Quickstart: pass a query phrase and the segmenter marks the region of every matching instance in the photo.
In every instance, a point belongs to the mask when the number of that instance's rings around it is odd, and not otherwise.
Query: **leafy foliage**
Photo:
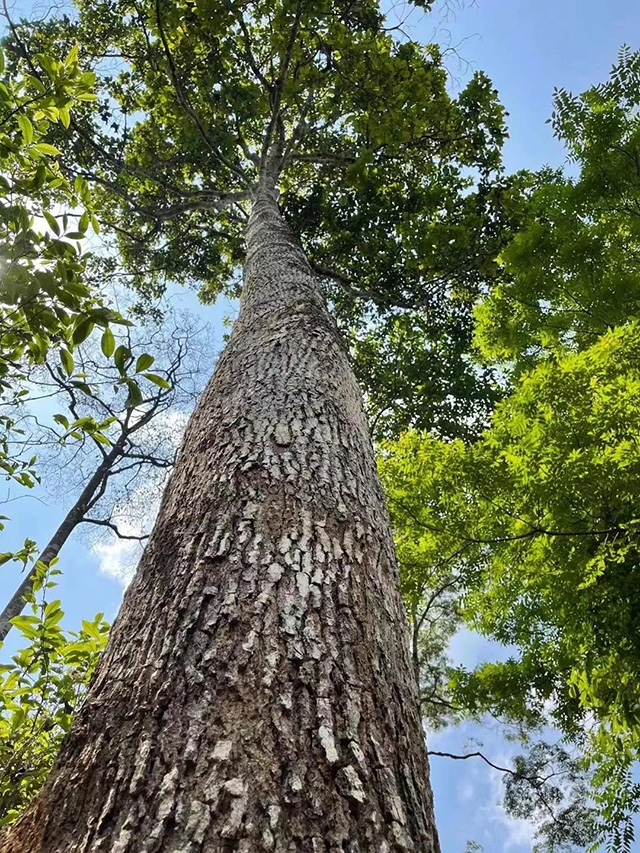
[[[31,595],[31,613],[14,618],[14,625],[29,643],[13,656],[10,663],[0,666],[0,827],[12,823],[37,795],[59,750],[60,743],[71,723],[73,712],[82,698],[107,638],[108,627],[100,613],[90,621],[83,621],[81,631],[68,633],[59,625],[64,615],[59,600],[48,600],[49,590],[56,586],[53,577],[60,571],[40,563]]]
[[[607,840],[612,851],[629,850],[633,840],[632,815],[640,809],[640,791],[630,772],[640,747],[640,648],[637,495],[640,487],[637,437],[640,426],[640,325],[637,319],[637,249],[640,171],[630,167],[640,150],[640,55],[623,49],[609,81],[575,98],[560,90],[556,96],[554,126],[581,170],[575,180],[545,171],[529,183],[531,205],[523,229],[502,252],[505,275],[478,310],[477,340],[484,354],[511,371],[515,383],[510,397],[498,405],[489,428],[476,444],[444,443],[424,433],[410,432],[383,450],[381,468],[399,541],[406,587],[423,602],[434,590],[429,580],[434,566],[448,566],[444,578],[465,623],[514,650],[508,661],[485,664],[472,672],[452,671],[443,698],[460,713],[501,715],[530,730],[550,719],[584,755],[600,817],[575,822],[577,834],[543,830],[550,851]],[[526,797],[515,789],[511,810],[532,811]]]
[[[398,436],[409,424],[419,429],[427,429],[434,435],[444,438],[463,437],[470,440],[476,437],[488,421],[490,413],[504,391],[493,368],[477,368],[468,354],[472,347],[471,300],[444,300],[427,313],[404,311],[388,312],[373,317],[360,329],[352,329],[350,337],[356,374],[361,386],[367,389],[366,401],[374,440]]]
[[[640,485],[637,446],[640,381],[639,365],[640,329],[635,321],[609,334],[588,350],[539,367],[522,379],[513,395],[499,406],[491,428],[477,444],[465,447],[461,441],[445,444],[418,432],[405,435],[381,466],[398,538],[398,549],[410,609],[446,585],[462,599],[446,605],[461,608],[464,621],[484,634],[519,650],[518,656],[471,672],[451,672],[452,684],[438,698],[476,715],[488,710],[534,728],[543,723],[549,710],[558,728],[583,745],[586,720],[597,723],[588,750],[595,763],[615,758],[616,774],[597,772],[595,778],[611,816],[621,817],[618,793],[631,805],[633,787],[626,773],[638,750],[638,670],[640,666],[639,628],[638,539],[635,498]],[[613,833],[628,831],[628,818]]]
[[[243,260],[243,232],[252,198],[260,181],[278,185],[283,212],[300,238],[316,271],[324,280],[337,319],[350,339],[372,418],[398,400],[386,364],[393,359],[403,395],[410,391],[418,370],[423,386],[430,371],[430,395],[414,393],[402,411],[379,419],[379,435],[392,435],[409,423],[423,426],[432,420],[438,401],[447,409],[439,425],[444,435],[457,434],[456,415],[470,407],[463,401],[468,392],[478,404],[477,422],[489,411],[496,391],[465,360],[471,334],[473,303],[481,289],[502,272],[495,259],[522,212],[503,203],[503,192],[495,189],[505,133],[504,114],[488,78],[478,73],[455,100],[447,94],[445,72],[438,47],[393,38],[375,1],[293,0],[212,3],[208,0],[146,0],[133,8],[124,0],[80,1],[78,19],[62,18],[19,31],[31,53],[80,44],[82,59],[97,75],[98,106],[80,110],[63,133],[65,167],[90,181],[101,204],[103,222],[117,237],[130,279],[145,307],[173,280],[198,287],[203,300],[239,293],[238,270]],[[446,364],[434,356],[443,337],[451,341]]]
[[[640,61],[638,53],[623,47],[609,80],[577,96],[557,89],[552,120],[554,132],[564,143],[579,175],[570,180],[557,173],[542,172],[527,204],[528,223],[500,255],[507,279],[495,288],[478,313],[478,343],[488,358],[516,361],[521,369],[540,359],[590,346],[602,335],[636,315],[640,294],[637,271],[640,248],[640,210],[638,203],[640,184]]]
[[[76,241],[84,237],[92,220],[92,202],[86,181],[69,182],[58,164],[59,149],[48,141],[53,125],[69,126],[70,108],[75,102],[93,99],[94,75],[79,68],[77,47],[71,50],[64,61],[57,61],[44,54],[37,56],[41,76],[36,76],[10,55],[10,66],[5,69],[5,54],[0,51],[0,67],[4,70],[0,93],[3,113],[0,123],[0,259],[2,267],[0,291],[0,389],[4,392],[11,388],[8,377],[24,357],[34,362],[41,362],[52,344],[66,354],[88,336],[94,324],[104,325],[117,317],[96,299],[83,278],[84,262]],[[82,214],[57,216],[51,210],[62,205],[84,207]]]

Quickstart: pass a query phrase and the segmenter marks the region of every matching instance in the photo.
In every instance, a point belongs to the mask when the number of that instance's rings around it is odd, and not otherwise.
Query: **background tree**
[[[50,68],[50,75],[44,84],[10,53],[0,52],[0,67],[3,77],[1,92],[3,115],[0,121],[0,139],[3,177],[0,183],[0,244],[2,251],[2,303],[0,348],[2,388],[5,393],[9,385],[11,370],[18,368],[23,357],[36,361],[41,360],[52,344],[73,348],[75,331],[76,339],[97,321],[103,325],[116,316],[95,299],[82,279],[84,262],[73,240],[84,235],[91,222],[91,199],[87,192],[81,193],[61,174],[57,160],[60,151],[49,142],[53,124],[69,125],[69,107],[96,96],[92,91],[94,75],[79,69],[76,47],[60,62],[44,54],[38,57],[41,69]],[[49,208],[57,204],[80,205],[86,207],[78,217],[78,224],[69,229],[69,216],[57,218]],[[37,217],[48,230],[34,230]]]
[[[174,462],[181,430],[176,437],[164,422],[168,414],[188,416],[201,387],[202,379],[200,362],[202,354],[196,339],[201,330],[187,317],[172,317],[161,328],[133,329],[117,340],[109,330],[103,336],[101,350],[87,344],[75,349],[75,364],[68,364],[69,372],[58,364],[56,359],[48,359],[40,369],[30,374],[31,406],[37,406],[40,400],[63,410],[41,422],[37,411],[23,414],[17,424],[21,425],[20,453],[30,456],[37,448],[42,458],[41,470],[49,474],[49,488],[55,488],[59,498],[62,483],[65,492],[75,492],[76,498],[31,570],[27,573],[0,615],[0,639],[4,639],[24,606],[40,564],[49,565],[78,526],[89,524],[111,531],[121,538],[142,541],[147,535],[119,526],[117,508],[144,480],[149,491],[162,491],[167,474]],[[148,349],[162,353],[156,363]],[[130,377],[130,384],[119,382],[122,376]],[[129,506],[129,520],[134,507]],[[161,374],[149,372],[152,367]]]
[[[59,167],[60,150],[52,144],[55,126],[70,127],[71,113],[79,104],[95,102],[93,74],[80,68],[75,44],[61,60],[42,52],[28,61],[11,50],[0,50],[0,100],[3,104],[0,119],[0,398],[0,469],[8,478],[29,489],[37,482],[36,455],[12,452],[21,445],[19,419],[30,395],[29,371],[48,357],[60,362],[67,374],[73,372],[73,349],[86,340],[95,327],[103,329],[105,335],[112,335],[108,325],[127,322],[105,302],[103,286],[93,287],[85,277],[89,259],[79,241],[86,237],[90,225],[96,233],[99,228],[86,180],[68,180]],[[25,564],[36,546],[29,540],[16,552],[3,554],[2,560],[17,559]],[[124,374],[117,379],[133,389],[136,381]],[[76,425],[76,434],[83,432],[83,423]],[[76,382],[78,394],[84,383]]]
[[[640,802],[630,768],[638,755],[638,625],[637,448],[640,339],[635,307],[638,301],[637,249],[640,171],[630,167],[639,155],[640,55],[623,48],[609,81],[577,97],[558,91],[553,124],[580,168],[574,180],[551,174],[531,195],[531,221],[501,254],[506,275],[479,310],[478,343],[517,379],[512,395],[498,406],[490,428],[476,444],[444,443],[412,432],[387,449],[381,464],[394,521],[409,558],[408,575],[417,599],[428,594],[434,555],[451,555],[450,576],[464,621],[484,634],[518,650],[509,660],[455,673],[446,698],[456,708],[474,715],[489,711],[534,729],[550,718],[565,738],[565,746],[582,751],[599,813],[597,822],[580,828],[581,844],[606,840],[613,850],[630,850],[633,842],[633,815]],[[578,841],[548,827],[542,833],[550,850]]]

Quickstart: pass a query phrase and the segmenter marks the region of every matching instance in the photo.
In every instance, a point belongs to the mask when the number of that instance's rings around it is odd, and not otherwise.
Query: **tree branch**
[[[222,155],[209,136],[198,114],[190,105],[181,85],[175,64],[168,43],[162,22],[160,6],[160,0],[155,0],[156,17],[159,33],[167,60],[170,77],[180,104],[194,123],[207,147],[218,162],[238,177],[245,186],[251,187],[243,171]]]
[[[126,534],[121,533],[117,525],[109,520],[101,519],[97,519],[85,517],[81,521],[81,523],[90,523],[99,526],[107,527],[113,531],[118,538],[125,540],[132,540],[141,541],[149,538],[149,534],[140,535]]]
[[[274,131],[280,118],[280,109],[284,87],[296,40],[299,33],[302,8],[302,0],[298,0],[293,23],[289,36],[287,46],[280,67],[277,78],[273,86],[273,96],[271,118],[265,134],[260,160],[260,169],[261,177],[266,166]]]

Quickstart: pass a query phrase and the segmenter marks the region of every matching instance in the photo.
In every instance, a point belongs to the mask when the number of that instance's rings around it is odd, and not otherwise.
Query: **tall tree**
[[[472,166],[485,178],[498,163],[503,117],[487,79],[478,74],[456,102],[448,98],[438,51],[392,38],[376,5],[369,2],[210,3],[206,0],[82,5],[78,23],[39,29],[27,42],[78,37],[99,64],[114,53],[127,66],[104,84],[108,97],[98,114],[115,126],[104,129],[91,112],[72,123],[65,168],[102,186],[125,259],[137,270],[140,292],[153,293],[165,276],[203,283],[206,292],[217,294],[245,259],[240,318],[190,424],[144,558],[126,598],[99,670],[47,785],[34,808],[2,839],[6,851],[155,850],[438,850],[425,746],[390,530],[353,370],[320,288],[319,255],[329,255],[339,268],[330,273],[347,294],[407,310],[428,308],[433,300],[491,272],[494,241],[484,196],[472,193],[462,170]],[[306,211],[318,250],[311,266],[296,237],[304,239],[305,217],[293,215],[294,201]]]

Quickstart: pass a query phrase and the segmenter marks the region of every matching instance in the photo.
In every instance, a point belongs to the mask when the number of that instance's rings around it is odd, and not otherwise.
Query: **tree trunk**
[[[247,231],[247,258],[241,311],[228,344],[188,426],[180,456],[165,493],[152,537],[121,610],[99,669],[47,785],[36,804],[0,843],[3,853],[199,853],[275,851],[349,851],[438,853],[426,752],[390,528],[356,383],[338,333],[304,255],[279,214],[274,192],[261,189]]]

